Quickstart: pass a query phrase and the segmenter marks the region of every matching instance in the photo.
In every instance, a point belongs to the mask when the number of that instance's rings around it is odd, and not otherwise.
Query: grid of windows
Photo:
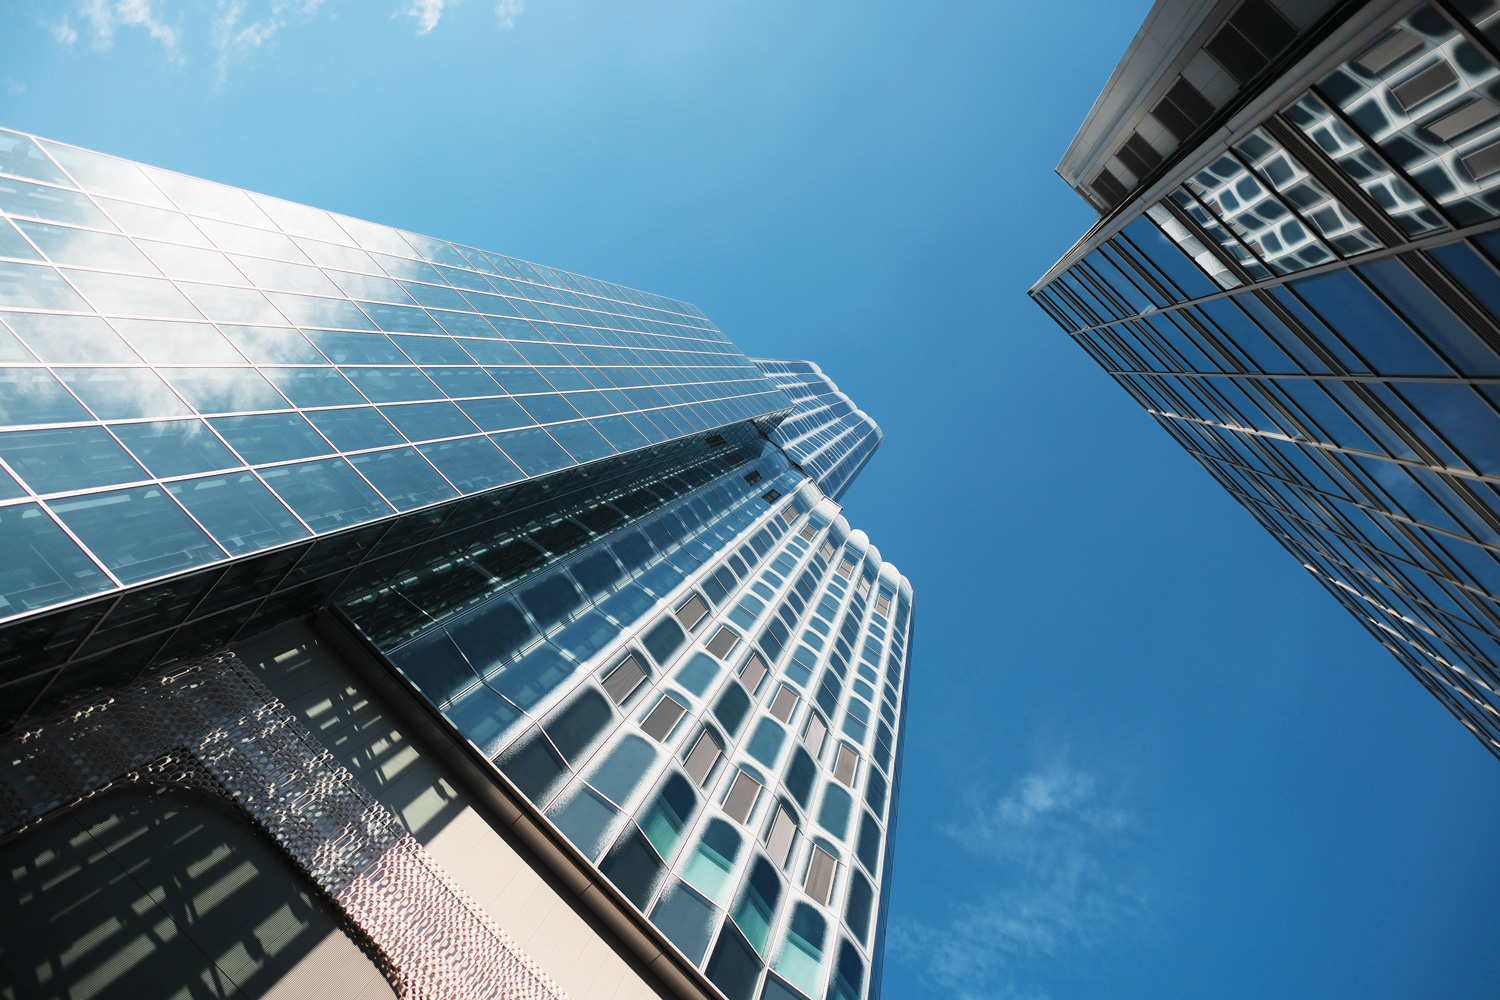
[[[781,460],[752,485],[741,470],[441,623],[407,634],[368,632],[428,700],[729,997],[748,999],[784,983],[814,998],[839,976],[861,997],[875,980],[884,938],[891,837],[899,788],[898,742],[912,626],[910,586],[808,479]],[[818,631],[840,623],[832,643]]]
[[[1450,7],[1424,4],[1405,9],[1352,58],[1314,73],[1296,98],[1216,151],[1203,150],[1181,186],[1153,205],[1135,205],[1080,246],[1032,292],[1033,298],[1196,458],[1493,751],[1500,755],[1500,227],[1500,55],[1500,5],[1477,0]]]
[[[776,417],[791,405],[699,311],[685,303],[18,134],[0,131],[0,621],[436,505],[749,419]]]
[[[883,436],[879,426],[827,377],[816,364],[804,361],[752,359],[752,363],[793,402],[795,408],[770,434],[771,438],[809,474],[829,497],[839,501],[873,455]]]

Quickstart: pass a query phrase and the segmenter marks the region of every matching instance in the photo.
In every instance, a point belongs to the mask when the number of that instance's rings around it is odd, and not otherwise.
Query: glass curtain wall
[[[1130,206],[1112,235],[1033,291],[1033,298],[1238,499],[1492,751],[1500,754],[1500,268],[1500,22],[1491,2],[1409,7],[1354,57],[1317,75],[1294,99],[1244,134],[1157,202]]]

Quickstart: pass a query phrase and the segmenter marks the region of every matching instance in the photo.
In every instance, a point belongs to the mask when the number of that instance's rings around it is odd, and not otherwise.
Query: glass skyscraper
[[[189,785],[229,800],[275,843],[354,943],[347,966],[408,996],[605,995],[626,980],[646,996],[861,1000],[879,995],[913,625],[912,587],[836,504],[881,440],[879,428],[811,362],[750,360],[690,304],[14,133],[0,132],[0,739],[0,847],[16,889],[0,898],[0,924],[30,927],[21,950],[0,945],[0,982],[21,996],[149,994],[208,954],[273,953],[266,934],[231,926],[186,959],[116,940],[69,973],[63,970],[91,932],[58,894],[108,892],[78,876],[56,890],[59,818],[105,789]],[[249,996],[313,974],[315,949],[269,978],[274,962],[212,958],[212,971]],[[143,799],[122,805],[89,838],[117,823],[165,826],[184,806]],[[487,884],[497,859],[517,856],[532,874],[526,893]],[[545,897],[563,929],[506,908]],[[268,787],[246,778],[266,760],[277,761]]]
[[[1248,1],[1220,2],[1157,2],[1057,170],[1100,214],[1100,221],[1030,290],[1033,299],[1230,492],[1492,752],[1500,754],[1500,257],[1500,6],[1486,0],[1380,4]]]

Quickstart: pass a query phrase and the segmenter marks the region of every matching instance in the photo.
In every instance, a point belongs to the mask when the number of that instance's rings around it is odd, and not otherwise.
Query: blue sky
[[[1076,998],[1489,998],[1500,994],[1500,935],[1492,915],[1500,865],[1490,843],[1500,822],[1500,766],[1024,296],[1024,290],[1090,224],[1090,212],[1051,170],[1149,6],[1143,2],[962,3],[518,0],[178,0],[12,0],[0,9],[0,124],[694,301],[748,352],[815,359],[884,426],[886,442],[847,499],[847,513],[915,582],[919,614],[885,996],[1065,1000]]]

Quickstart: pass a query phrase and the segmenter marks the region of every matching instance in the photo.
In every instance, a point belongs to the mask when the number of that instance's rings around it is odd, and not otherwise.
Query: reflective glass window
[[[381,407],[382,414],[410,440],[414,442],[473,434],[477,429],[456,405],[450,402],[436,402],[395,405]]]
[[[1500,318],[1500,274],[1467,243],[1460,242],[1428,249],[1427,253],[1438,261],[1451,277],[1486,309],[1492,317]]]
[[[548,393],[543,395],[520,396],[517,400],[537,423],[548,423],[567,420],[576,420],[579,416],[578,412],[559,395],[554,393]]]
[[[378,334],[324,331],[310,331],[308,337],[328,359],[336,364],[406,365],[407,359],[386,336]]]
[[[1492,404],[1479,395],[1474,388],[1466,385],[1410,382],[1397,385],[1397,390],[1420,415],[1460,451],[1476,471],[1490,475],[1500,475],[1500,420]]]
[[[422,365],[472,365],[473,361],[451,337],[430,337],[396,334],[389,338],[412,361]]]
[[[75,311],[89,311],[88,305],[49,265],[0,262],[0,306]]]
[[[229,261],[223,254],[215,250],[142,240],[138,238],[138,246],[167,277],[194,282],[220,283],[239,286],[248,285],[248,280]]]
[[[104,428],[95,426],[0,432],[0,458],[37,493],[55,493],[142,480],[150,478],[145,472]]]
[[[492,434],[491,439],[502,448],[515,464],[529,476],[535,476],[574,464],[571,458],[551,437],[537,427]]]
[[[130,241],[122,236],[41,223],[21,221],[15,225],[55,264],[105,268],[136,274],[157,275],[158,271]]]
[[[276,326],[285,325],[286,319],[266,298],[262,293],[254,289],[225,287],[213,285],[182,282],[178,285],[188,297],[211,321]]]
[[[220,413],[242,411],[287,409],[288,405],[281,395],[254,369],[214,368],[180,369],[169,368],[160,370],[169,383],[200,413]]]
[[[365,403],[365,398],[336,370],[325,368],[287,368],[267,367],[262,369],[262,374],[297,407],[328,406]]]
[[[215,471],[240,465],[239,461],[200,420],[181,420],[164,422],[121,424],[112,428],[115,434],[134,455],[155,476],[163,478]]]
[[[265,295],[287,319],[302,328],[319,327],[361,330],[374,330],[373,326],[362,312],[353,304],[343,299],[320,298],[286,292],[270,291]]]
[[[133,163],[85,150],[41,139],[41,144],[50,154],[78,183],[85,190],[92,194],[101,194],[143,203],[163,208],[172,208],[171,204]]]
[[[30,260],[40,260],[41,256],[20,234],[13,223],[0,217],[0,257],[9,257]]]
[[[158,278],[73,270],[63,272],[71,284],[101,312],[107,315],[136,316],[176,319],[200,319],[200,315],[170,281]]]
[[[0,130],[0,172],[73,188],[73,183],[42,151],[32,140],[22,135],[5,130]]]
[[[344,373],[367,398],[376,403],[413,401],[441,399],[444,395],[416,368],[372,368],[341,368]]]
[[[1397,259],[1388,258],[1362,265],[1358,269],[1403,316],[1426,336],[1462,375],[1500,375],[1500,357],[1485,344]]]
[[[432,316],[447,332],[456,336],[475,337],[493,337],[497,335],[489,323],[482,317],[466,312],[454,312],[434,309],[430,311]]]
[[[221,328],[228,339],[247,357],[255,364],[322,364],[324,359],[298,330],[283,328],[225,326]]]
[[[211,418],[209,422],[225,441],[249,464],[278,462],[330,453],[333,449],[299,413],[269,413],[252,415]]]
[[[651,442],[635,428],[626,418],[617,416],[596,419],[590,422],[616,450],[623,452],[646,446]]]
[[[535,369],[527,367],[512,367],[508,368],[491,368],[485,369],[507,393],[516,394],[539,393],[552,393],[552,387]]]
[[[149,363],[156,364],[201,364],[240,365],[245,363],[244,357],[212,326],[202,323],[163,322],[150,320],[123,320],[115,320],[115,327]]]
[[[501,392],[500,388],[482,369],[474,367],[460,367],[438,368],[427,367],[422,371],[451,398],[457,399],[467,397],[496,396]]]
[[[191,411],[162,381],[152,370],[144,368],[58,368],[54,372],[96,416],[102,419],[122,419],[148,417],[190,416]]]
[[[137,363],[140,359],[103,320],[92,316],[66,316],[26,313],[5,313],[0,316],[21,338],[40,360],[49,363],[75,363],[96,364],[116,362]]]
[[[422,310],[415,307],[369,303],[361,303],[361,307],[379,329],[389,333],[421,333],[445,335],[446,331],[434,321]]]
[[[158,485],[109,492],[89,494],[50,503],[54,512],[123,582],[129,583],[180,571],[222,558],[224,554]]]
[[[169,484],[166,488],[231,555],[238,555],[306,537],[310,534],[274,495],[250,472],[179,481]]]
[[[13,217],[24,217],[79,225],[105,230],[115,229],[106,217],[83,195],[79,193],[8,178],[0,178],[0,210]]]
[[[373,519],[393,511],[341,457],[259,470],[261,477],[315,532],[322,533]]]
[[[485,437],[471,437],[422,445],[417,449],[456,487],[466,494],[510,483],[522,478],[522,473]]]
[[[345,452],[405,443],[403,437],[373,407],[365,407],[308,411],[303,414],[341,451]]]
[[[1142,216],[1124,228],[1122,235],[1128,239],[1133,248],[1152,263],[1176,288],[1180,300],[1194,298],[1213,293],[1218,288],[1197,263],[1189,256],[1148,217]]]
[[[349,459],[352,465],[398,510],[406,510],[447,499],[457,495],[452,486],[414,449],[409,447],[362,454]]]
[[[113,583],[37,503],[0,507],[0,618],[23,613],[109,589]]]
[[[615,449],[592,427],[585,420],[551,426],[549,432],[580,464],[615,454]]]
[[[1376,373],[1418,375],[1449,374],[1448,368],[1381,302],[1353,275],[1345,271],[1335,271],[1315,277],[1292,282],[1291,288],[1330,326],[1367,360]]]

